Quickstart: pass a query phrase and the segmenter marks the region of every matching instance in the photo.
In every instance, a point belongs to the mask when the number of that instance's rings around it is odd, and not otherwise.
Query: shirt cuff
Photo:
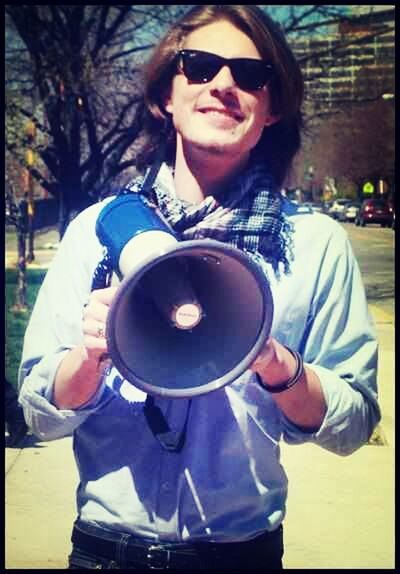
[[[327,441],[330,442],[333,436],[338,435],[342,430],[350,425],[351,418],[350,416],[355,403],[355,398],[358,394],[345,379],[341,378],[337,374],[330,370],[315,364],[309,364],[308,366],[313,369],[319,379],[327,407],[324,418],[319,428],[315,430],[304,428],[294,423],[283,413],[281,413],[284,430],[285,439],[288,443],[297,444],[310,441],[319,443]]]
[[[71,414],[75,412],[89,411],[96,409],[100,403],[103,396],[105,385],[105,380],[104,371],[101,377],[101,381],[94,395],[85,403],[76,409],[60,409],[55,405],[54,398],[54,382],[58,368],[61,362],[67,354],[73,347],[59,347],[54,353],[43,358],[26,372],[24,376],[34,375],[34,380],[42,387],[35,390],[47,401],[61,413],[66,414]]]

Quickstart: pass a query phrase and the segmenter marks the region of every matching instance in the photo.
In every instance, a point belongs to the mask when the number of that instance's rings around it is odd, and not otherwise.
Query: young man
[[[197,6],[164,37],[147,66],[146,89],[148,140],[139,161],[148,168],[160,143],[167,143],[166,157],[152,192],[152,199],[181,238],[213,237],[242,246],[260,263],[270,283],[275,311],[271,335],[254,365],[230,385],[193,399],[154,398],[155,404],[172,430],[185,434],[183,448],[170,452],[154,436],[144,412],[145,393],[122,380],[112,365],[105,370],[101,359],[108,346],[104,335],[108,312],[118,287],[108,286],[91,291],[92,277],[103,251],[94,230],[102,203],[88,208],[71,223],[43,284],[27,331],[21,369],[21,401],[33,432],[46,441],[74,433],[74,450],[81,477],[77,495],[78,517],[73,529],[70,568],[282,569],[283,527],[288,481],[279,460],[279,439],[294,443],[311,441],[344,456],[366,443],[380,417],[376,386],[377,345],[358,268],[343,228],[321,214],[302,214],[278,192],[300,142],[302,83],[300,70],[278,27],[255,6]],[[132,187],[140,193],[140,180]]]

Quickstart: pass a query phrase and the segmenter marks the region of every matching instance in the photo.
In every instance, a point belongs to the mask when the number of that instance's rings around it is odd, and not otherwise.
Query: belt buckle
[[[147,565],[149,569],[168,569],[170,560],[170,551],[158,545],[150,545],[147,550]]]

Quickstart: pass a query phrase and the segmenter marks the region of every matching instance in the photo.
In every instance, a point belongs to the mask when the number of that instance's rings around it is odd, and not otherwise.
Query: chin
[[[211,154],[222,155],[229,155],[244,154],[248,153],[247,148],[243,146],[243,144],[239,142],[225,141],[221,141],[221,137],[217,140],[205,140],[201,141],[199,140],[191,142],[191,145],[195,148]]]

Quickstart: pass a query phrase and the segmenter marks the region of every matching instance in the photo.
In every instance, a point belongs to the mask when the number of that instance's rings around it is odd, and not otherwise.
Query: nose
[[[231,72],[231,71],[228,65],[223,66],[212,80],[210,86],[210,90],[215,90],[221,92],[229,91],[236,87],[236,84]]]

